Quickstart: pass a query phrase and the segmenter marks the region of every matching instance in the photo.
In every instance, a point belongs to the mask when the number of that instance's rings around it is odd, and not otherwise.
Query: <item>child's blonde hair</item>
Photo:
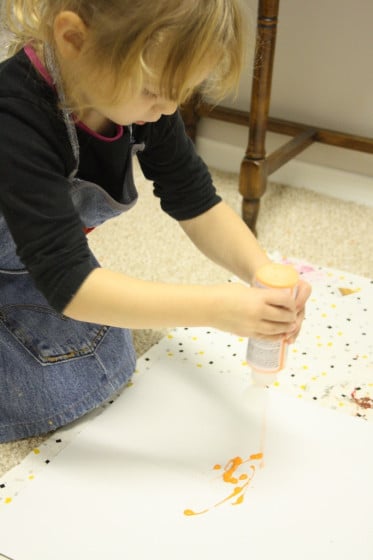
[[[89,78],[91,84],[99,83],[103,75],[111,77],[111,103],[126,95],[141,90],[144,80],[156,80],[162,95],[179,103],[184,102],[192,92],[188,90],[188,84],[192,83],[197,73],[207,69],[209,78],[202,85],[202,93],[217,101],[238,86],[247,44],[247,28],[245,11],[240,0],[6,0],[5,11],[7,28],[14,34],[10,52],[14,53],[30,41],[41,48],[47,43],[53,45],[53,25],[55,18],[61,11],[68,10],[77,13],[89,29],[89,38],[84,47],[84,64],[72,81]],[[69,101],[81,108],[77,92],[71,85],[68,89]]]

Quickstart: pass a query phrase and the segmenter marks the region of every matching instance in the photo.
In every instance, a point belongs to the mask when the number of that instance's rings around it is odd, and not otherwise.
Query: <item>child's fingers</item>
[[[287,336],[293,333],[297,327],[297,315],[295,310],[290,310],[284,307],[272,306],[267,306],[259,322],[258,328],[260,331],[261,335],[268,337],[272,337],[276,336],[279,337]]]
[[[292,295],[284,291],[283,292],[270,290],[266,290],[267,300],[268,306],[263,318],[266,320],[262,325],[262,329],[264,337],[278,338],[285,337],[285,340],[290,344],[295,341],[300,331],[305,312],[305,304],[311,292],[311,286],[306,282],[301,280],[299,284],[297,295],[295,301]]]
[[[272,306],[275,308],[285,309],[295,313],[296,309],[296,301],[291,293],[285,291],[273,289],[262,290],[263,297],[268,305]]]
[[[296,299],[296,306],[298,311],[302,310],[305,306],[306,302],[310,295],[312,290],[311,286],[308,283],[301,279],[299,282],[298,287]]]
[[[293,344],[295,341],[301,329],[302,323],[305,317],[305,307],[303,302],[303,305],[299,306],[299,308],[297,304],[298,313],[297,311],[296,327],[292,333],[290,333],[286,339],[286,340],[289,344]],[[309,285],[306,285],[303,294],[305,296],[305,300],[301,300],[305,302],[308,298],[311,292],[311,289]]]

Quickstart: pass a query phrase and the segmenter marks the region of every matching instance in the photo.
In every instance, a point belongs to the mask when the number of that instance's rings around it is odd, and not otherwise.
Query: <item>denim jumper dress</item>
[[[78,418],[105,401],[120,388],[128,383],[135,368],[136,359],[130,330],[72,320],[54,310],[38,290],[16,254],[16,247],[2,215],[0,213],[0,443],[47,433]],[[137,192],[133,181],[132,155],[145,147],[133,144],[127,163],[121,201],[116,201],[100,186],[77,178],[76,174],[79,164],[79,146],[75,127],[68,111],[63,111],[63,115],[77,167],[70,177],[71,197],[85,227],[92,228],[128,210],[137,202]],[[64,100],[56,65],[49,51],[47,66],[54,80],[60,100]],[[92,262],[98,263],[92,254]]]

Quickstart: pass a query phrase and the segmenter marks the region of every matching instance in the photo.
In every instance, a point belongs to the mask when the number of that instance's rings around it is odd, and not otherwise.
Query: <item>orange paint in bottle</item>
[[[284,338],[279,340],[253,339],[249,339],[247,350],[247,361],[252,371],[252,378],[254,383],[261,386],[265,386],[270,384],[276,380],[276,374],[284,368],[286,360],[288,344]],[[299,276],[296,270],[292,266],[276,263],[269,263],[259,268],[257,272],[253,286],[263,288],[273,288],[290,292],[296,298],[297,287],[299,280]]]

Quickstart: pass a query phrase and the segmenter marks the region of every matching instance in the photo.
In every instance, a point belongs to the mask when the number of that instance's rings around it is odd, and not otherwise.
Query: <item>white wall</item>
[[[274,117],[296,121],[373,138],[373,0],[280,0],[280,9],[270,114]],[[368,191],[363,190],[361,197],[373,206],[373,155],[319,144],[315,144],[274,174],[271,178],[291,184],[310,187],[314,183],[320,183],[320,190],[331,189],[329,194],[338,196],[338,191],[343,189],[343,183],[350,184],[351,173],[360,175],[353,184],[367,187]],[[203,118],[199,128],[197,145],[200,152],[209,165],[232,171],[238,169],[246,147],[248,132],[244,127]],[[252,59],[243,76],[237,101],[225,100],[224,105],[248,110],[251,90]],[[267,153],[271,151],[289,138],[269,133],[267,139]],[[254,25],[256,21],[257,0],[247,0]],[[333,177],[337,184],[333,186]]]

